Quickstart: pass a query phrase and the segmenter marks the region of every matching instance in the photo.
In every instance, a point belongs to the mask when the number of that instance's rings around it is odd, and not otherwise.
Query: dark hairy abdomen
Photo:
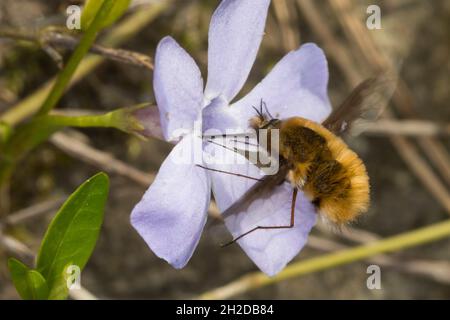
[[[303,126],[292,126],[284,131],[282,137],[282,155],[286,156],[292,167],[297,169],[295,177],[304,180],[305,182],[302,188],[310,197],[312,201],[316,206],[320,206],[321,199],[327,197],[337,199],[345,199],[351,186],[346,170],[340,162],[333,158],[331,151],[329,150],[327,141],[324,137],[314,130]],[[305,172],[301,170],[307,168]]]
[[[320,206],[320,202],[322,198],[327,197],[344,200],[346,198],[351,187],[350,181],[347,176],[345,168],[337,161],[333,159],[317,159],[312,165],[308,171],[306,182],[304,186],[304,190],[310,193],[313,198],[313,202],[316,206]]]

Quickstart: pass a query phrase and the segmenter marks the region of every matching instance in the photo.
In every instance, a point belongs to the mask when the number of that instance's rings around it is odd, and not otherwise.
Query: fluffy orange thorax
[[[293,185],[303,190],[309,199],[316,205],[318,212],[334,224],[341,225],[351,221],[367,210],[369,203],[369,179],[363,162],[341,139],[319,124],[300,117],[294,117],[282,121],[275,127],[280,130],[280,155],[290,163],[291,169],[287,177]]]

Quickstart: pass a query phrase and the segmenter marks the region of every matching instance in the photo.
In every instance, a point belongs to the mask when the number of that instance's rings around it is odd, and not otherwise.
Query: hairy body
[[[277,119],[272,117],[266,105],[262,102],[259,110],[254,107],[257,115],[249,120],[249,125],[256,130],[268,130],[268,136],[275,129],[279,130],[279,144],[280,170],[274,175],[266,175],[255,184],[242,196],[221,214],[225,218],[239,212],[245,211],[254,200],[260,197],[264,197],[283,181],[288,180],[293,187],[290,224],[281,226],[257,226],[230,241],[226,245],[233,243],[245,236],[257,230],[292,228],[295,222],[295,204],[298,190],[303,191],[316,208],[318,213],[326,220],[339,227],[354,220],[368,209],[370,198],[369,180],[366,169],[361,159],[344,142],[339,136],[349,130],[359,118],[365,121],[373,121],[380,113],[391,97],[395,89],[396,78],[391,74],[385,73],[377,77],[368,79],[357,86],[338,108],[334,110],[324,122],[320,124],[300,117],[293,117],[285,119]],[[269,144],[267,151],[271,149]]]
[[[288,173],[287,178],[293,186],[302,190],[325,218],[335,224],[340,225],[351,221],[367,210],[369,203],[369,179],[363,162],[341,139],[319,124],[299,117],[294,117],[276,123],[272,129],[280,129],[280,154],[287,162],[290,169]]]

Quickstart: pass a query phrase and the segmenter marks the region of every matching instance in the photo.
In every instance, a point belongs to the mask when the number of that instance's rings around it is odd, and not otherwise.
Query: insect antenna
[[[229,147],[225,145],[219,143],[215,141],[209,139],[205,141],[221,147],[238,154],[245,155],[244,153],[248,153],[247,152],[251,153],[251,151],[249,150],[240,149],[235,147]],[[247,136],[246,139],[247,141],[242,141],[235,139],[229,141],[245,144],[244,145],[260,148],[261,147],[257,144],[252,143],[248,141],[248,138]]]
[[[262,113],[262,108],[264,107],[266,113],[271,119],[275,119],[274,118],[268,109],[267,105],[263,100],[262,98],[260,104],[260,108]]]
[[[215,172],[227,174],[236,176],[246,178],[257,181],[262,181],[262,179],[257,178],[241,174],[237,173],[230,172],[216,169],[206,167],[206,166],[196,164],[198,165],[195,165],[206,170],[212,171]]]
[[[223,145],[219,143],[209,139],[206,141],[209,142],[213,144],[224,148],[230,151],[237,153],[239,152],[239,149],[235,148],[232,148],[225,145]]]
[[[260,119],[264,119],[264,116],[262,112],[262,108],[261,110],[258,109],[254,106],[251,107],[256,111],[256,112],[258,116]]]

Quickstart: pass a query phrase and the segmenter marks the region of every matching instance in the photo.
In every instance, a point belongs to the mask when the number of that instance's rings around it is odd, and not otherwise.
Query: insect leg
[[[257,230],[279,229],[284,229],[293,228],[295,224],[295,205],[298,192],[298,188],[293,188],[293,193],[291,205],[291,214],[290,223],[289,225],[281,226],[258,226],[242,234],[235,238],[231,241],[222,245],[221,246],[221,247],[225,247],[234,243],[245,236]]]
[[[208,170],[221,173],[232,175],[240,177],[248,178],[249,179],[258,181],[262,181],[262,179],[257,178],[241,174],[226,171],[210,168],[200,165],[195,165],[206,170]]]
[[[246,141],[242,141],[235,139],[229,141],[234,142],[242,143],[246,145],[257,147],[260,147],[258,146],[260,145],[249,142],[246,138]]]
[[[240,154],[244,156],[249,160],[248,155],[250,153],[256,153],[248,150],[242,149],[241,149],[234,147],[230,147],[216,142],[212,140],[207,140],[208,142],[226,149],[235,153],[236,153]],[[247,141],[245,142],[236,140],[232,140],[232,141],[242,143],[248,146],[252,146],[260,148],[259,147],[259,145],[253,144]]]
[[[224,148],[231,151],[236,153],[236,152],[240,151],[238,149],[234,147],[234,148],[229,147],[225,145],[223,145],[212,140],[207,140],[208,142]]]

